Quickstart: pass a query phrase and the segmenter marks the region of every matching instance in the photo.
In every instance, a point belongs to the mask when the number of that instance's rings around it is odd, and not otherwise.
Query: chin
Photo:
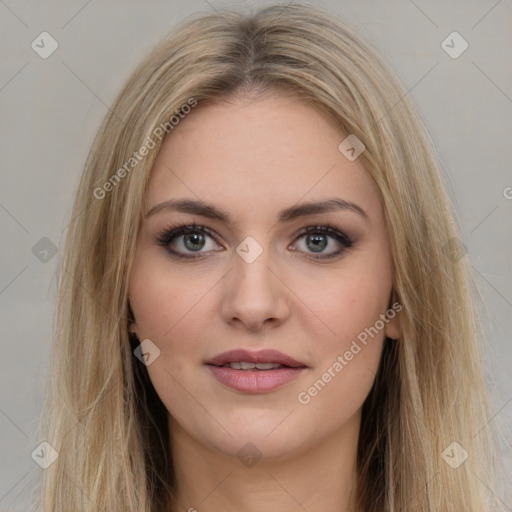
[[[308,443],[307,432],[302,428],[291,423],[285,425],[282,418],[287,415],[272,415],[263,420],[258,418],[254,415],[246,414],[243,420],[222,423],[232,436],[219,434],[212,438],[210,430],[204,433],[207,437],[203,439],[205,443],[227,455],[240,459],[246,456],[253,456],[257,458],[284,460],[295,455]]]
[[[230,457],[236,458],[249,467],[260,461],[282,461],[291,458],[296,454],[300,447],[297,438],[286,438],[278,436],[272,439],[257,438],[243,435],[241,436],[236,435],[232,438],[223,440],[217,444],[215,439],[210,441],[215,449]]]

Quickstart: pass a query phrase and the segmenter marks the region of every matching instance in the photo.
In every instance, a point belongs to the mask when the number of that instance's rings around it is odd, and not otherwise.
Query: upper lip
[[[270,363],[275,363],[290,367],[306,367],[305,364],[296,360],[290,356],[276,350],[270,349],[264,349],[252,352],[244,349],[234,349],[220,354],[208,360],[205,364],[220,366],[234,362]]]

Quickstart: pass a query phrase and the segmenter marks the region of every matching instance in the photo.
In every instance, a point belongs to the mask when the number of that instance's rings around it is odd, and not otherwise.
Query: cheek
[[[384,329],[374,329],[380,314],[385,313],[386,307],[384,301],[373,292],[372,286],[362,287],[363,283],[355,281],[352,286],[346,286],[345,293],[331,294],[329,302],[325,304],[325,321],[336,334],[317,338],[314,351],[316,363],[313,371],[295,398],[311,423],[310,428],[316,427],[314,418],[322,417],[323,428],[327,431],[345,423],[359,410],[370,391],[376,375],[382,351],[384,336]]]
[[[197,275],[190,275],[176,272],[176,266],[169,264],[165,257],[156,250],[152,249],[142,253],[135,258],[130,279],[130,301],[136,319],[139,338],[148,338],[153,340],[158,344],[167,344],[169,340],[174,339],[180,330],[197,326],[189,319],[197,317],[197,312],[204,303],[204,298],[215,283],[214,279],[209,278],[207,274]]]
[[[192,362],[200,356],[199,347],[196,341],[200,339],[199,332],[205,332],[205,326],[199,324],[205,316],[201,308],[206,303],[202,300],[212,285],[207,277],[194,277],[177,273],[164,257],[155,249],[145,249],[137,254],[133,263],[129,284],[130,303],[136,320],[137,334],[141,342],[146,339],[151,340],[161,352],[147,367],[148,374],[155,389],[169,411],[179,403],[179,411],[186,418],[190,404],[183,386],[188,384],[184,372],[183,361]]]
[[[191,404],[187,392],[191,392],[195,385],[190,383],[190,369],[195,369],[203,364],[205,345],[213,339],[212,324],[211,295],[220,278],[213,273],[201,272],[190,269],[178,271],[156,250],[148,249],[135,258],[130,279],[130,301],[136,320],[138,337],[142,341],[148,338],[159,348],[159,355],[147,368],[153,386],[168,409],[174,412],[178,403],[178,414],[184,413],[184,421]],[[197,390],[193,394],[201,394]]]
[[[315,288],[315,295],[310,294],[311,304],[316,304],[318,308],[315,312],[329,328],[322,330],[325,334],[320,336],[309,333],[315,341],[314,352],[316,365],[298,401],[310,413],[324,415],[325,420],[329,418],[333,425],[344,421],[359,408],[370,391],[377,372],[383,345],[385,324],[379,316],[386,313],[392,285],[390,270],[386,258],[375,255],[355,260],[338,274],[336,280],[326,281],[322,290]]]
[[[353,340],[377,323],[381,314],[385,313],[388,307],[392,284],[390,271],[387,262],[384,258],[378,258],[374,256],[353,261],[339,272],[335,279],[326,279],[321,286],[309,287],[307,304],[311,307],[326,327],[324,335],[317,339],[320,345],[317,347],[325,354],[332,354],[349,348]],[[379,321],[379,334],[379,338],[385,334]],[[305,289],[300,293],[306,293]]]

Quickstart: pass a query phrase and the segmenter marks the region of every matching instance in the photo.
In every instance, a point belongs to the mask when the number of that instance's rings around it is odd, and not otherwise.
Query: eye
[[[314,259],[324,259],[333,258],[342,254],[347,249],[353,246],[353,240],[344,233],[333,227],[328,225],[321,226],[309,226],[300,232],[295,240],[303,240],[306,247],[305,252],[309,252],[310,249],[314,254],[323,254],[320,256],[313,256]],[[334,252],[325,253],[325,248],[338,245],[339,249]],[[329,242],[334,239],[334,243]]]
[[[173,229],[167,229],[158,235],[157,240],[158,244],[163,246],[174,256],[181,258],[187,258],[192,259],[198,257],[187,253],[185,251],[197,252],[195,253],[207,252],[214,249],[208,247],[207,238],[216,241],[215,237],[211,234],[208,229],[203,226],[194,224],[190,225],[181,224]],[[201,250],[206,247],[206,251]]]
[[[208,246],[208,239],[217,242],[216,237],[205,226],[193,224],[191,225],[181,224],[175,227],[163,230],[157,237],[158,244],[166,248],[171,255],[180,259],[185,258],[192,259],[200,257],[202,253],[219,250]],[[353,240],[344,233],[329,225],[309,226],[297,234],[295,241],[304,241],[306,249],[301,252],[321,254],[321,256],[312,255],[312,259],[329,259],[340,255],[354,244]],[[328,253],[324,250],[332,245],[340,247],[334,252]],[[299,244],[295,243],[293,249]]]

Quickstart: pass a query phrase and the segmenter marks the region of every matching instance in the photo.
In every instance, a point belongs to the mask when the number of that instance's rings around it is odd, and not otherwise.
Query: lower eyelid
[[[329,236],[341,247],[333,252],[323,252],[317,253],[298,250],[293,252],[300,252],[306,255],[306,257],[317,260],[326,260],[337,257],[342,255],[354,245],[352,243],[348,244],[338,240],[331,235]],[[300,237],[295,243],[294,241],[293,248],[301,239]]]

